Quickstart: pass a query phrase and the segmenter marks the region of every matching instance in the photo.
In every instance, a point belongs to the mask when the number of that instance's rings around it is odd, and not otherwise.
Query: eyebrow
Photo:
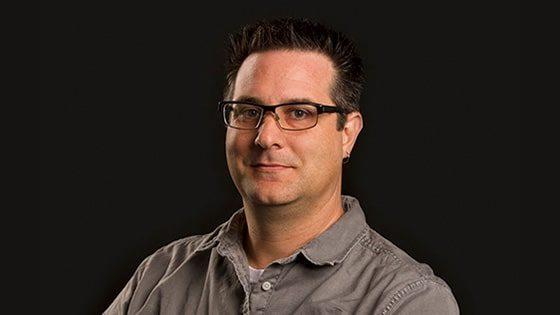
[[[257,97],[245,96],[241,96],[234,100],[236,101],[243,102],[257,103],[256,104],[264,105],[262,104],[266,103]],[[289,98],[280,103],[280,104],[293,103],[316,103],[316,102],[308,98]]]

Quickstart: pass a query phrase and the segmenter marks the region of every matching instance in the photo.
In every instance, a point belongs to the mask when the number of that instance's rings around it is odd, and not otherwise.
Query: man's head
[[[249,25],[231,37],[229,57],[227,67],[227,83],[224,94],[226,100],[251,102],[262,105],[275,105],[303,101],[339,107],[342,113],[324,113],[318,115],[316,125],[309,129],[294,131],[281,128],[282,123],[274,113],[264,112],[260,125],[251,130],[228,129],[226,137],[226,150],[228,166],[233,180],[245,201],[255,204],[272,206],[288,204],[303,199],[313,200],[340,192],[342,159],[350,153],[362,126],[358,103],[364,79],[362,63],[352,43],[343,35],[316,23],[299,19],[281,19]]]
[[[359,101],[365,80],[365,75],[362,61],[352,41],[343,34],[318,23],[305,19],[285,18],[266,21],[261,21],[244,27],[237,33],[231,35],[228,48],[228,55],[226,63],[226,85],[224,91],[224,99],[231,99],[234,91],[237,74],[242,64],[248,56],[254,53],[273,50],[288,50],[315,51],[328,57],[333,64],[335,71],[335,76],[330,89],[330,94],[333,102],[347,113],[359,110]],[[345,115],[339,115],[339,130],[344,124]]]

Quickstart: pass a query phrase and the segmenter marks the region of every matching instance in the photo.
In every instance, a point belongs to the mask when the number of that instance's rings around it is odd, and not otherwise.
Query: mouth
[[[266,164],[259,163],[255,164],[251,164],[251,167],[257,170],[262,171],[277,171],[286,170],[291,168],[293,167],[285,165],[279,164]]]

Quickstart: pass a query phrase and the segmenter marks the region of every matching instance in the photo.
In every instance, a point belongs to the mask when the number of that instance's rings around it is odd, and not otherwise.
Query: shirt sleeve
[[[411,283],[401,290],[397,292],[383,309],[382,314],[387,315],[405,315],[409,314],[420,315],[459,315],[459,310],[458,305],[449,287],[436,282],[427,281],[421,282]]]

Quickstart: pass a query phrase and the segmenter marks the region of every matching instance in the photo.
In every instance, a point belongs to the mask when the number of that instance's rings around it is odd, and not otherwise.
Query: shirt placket
[[[226,257],[229,262],[233,265],[235,271],[236,277],[241,285],[243,289],[244,293],[244,300],[241,306],[241,310],[242,314],[250,314],[250,302],[249,298],[251,290],[251,286],[248,281],[248,276],[242,258],[238,254],[237,244],[232,243],[225,241],[220,243],[217,250],[222,256]]]
[[[272,264],[265,269],[263,273],[260,277],[258,281],[253,286],[251,292],[249,296],[250,304],[251,314],[265,314],[275,288],[279,281],[280,276],[285,265],[276,264]]]

